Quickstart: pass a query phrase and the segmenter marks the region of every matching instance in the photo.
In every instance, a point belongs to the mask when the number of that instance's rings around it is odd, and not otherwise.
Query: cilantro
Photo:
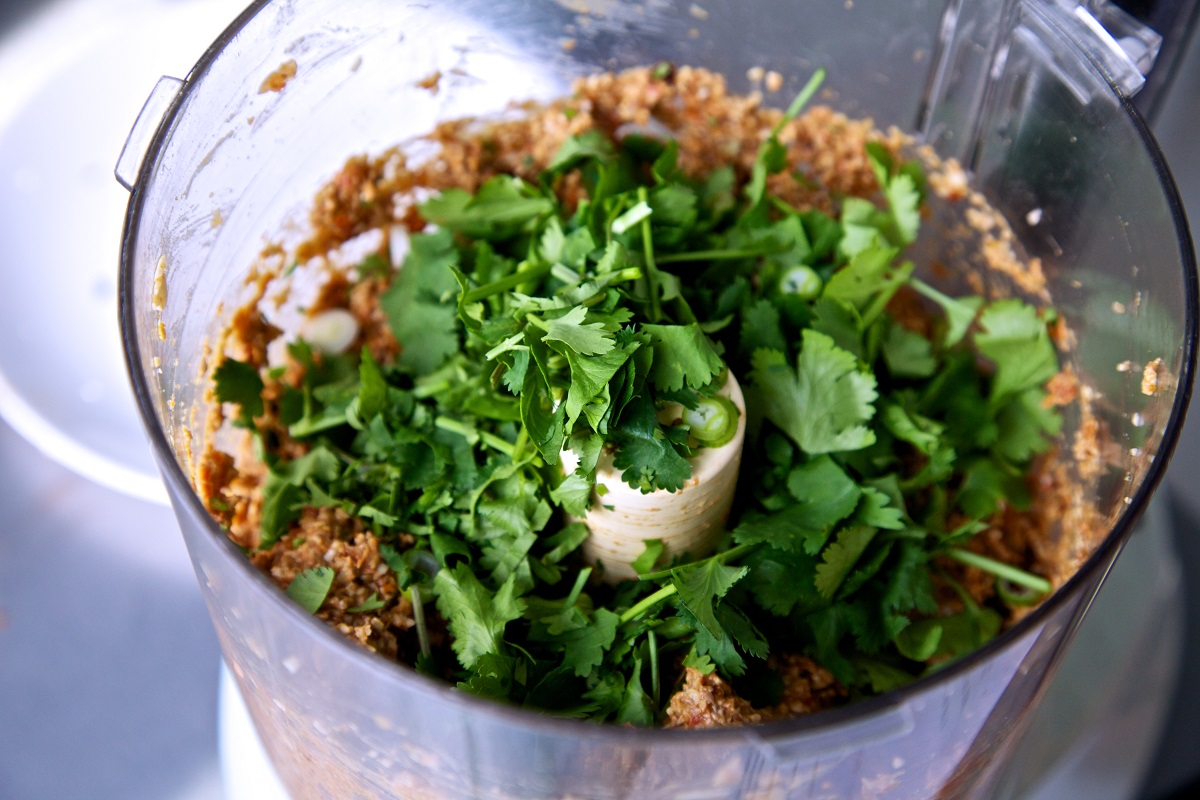
[[[253,365],[233,359],[227,358],[219,365],[214,374],[215,395],[218,401],[238,404],[240,408],[239,420],[245,425],[252,426],[254,418],[262,415],[264,410],[262,395],[264,385],[258,371]]]
[[[639,574],[650,573],[659,561],[665,549],[664,543],[659,539],[647,539],[644,543],[644,550],[642,554],[630,564],[631,568]]]
[[[724,596],[747,572],[747,567],[733,567],[722,564],[719,559],[707,559],[694,566],[680,568],[672,572],[672,583],[676,588],[680,600],[710,634],[718,637],[723,629],[714,614],[714,603]]]
[[[877,529],[864,525],[851,525],[841,530],[834,541],[824,550],[822,561],[816,568],[816,587],[824,598],[832,598],[853,567],[877,533]]]
[[[1028,468],[1062,430],[1061,414],[1045,404],[1044,384],[1059,368],[1047,326],[1054,314],[1017,300],[950,297],[917,279],[903,249],[916,241],[926,183],[919,167],[873,142],[866,151],[880,188],[874,198],[839,197],[839,216],[793,207],[771,192],[773,174],[806,179],[780,135],[821,83],[817,75],[762,143],[747,176],[724,164],[699,177],[682,170],[679,144],[632,134],[618,141],[596,127],[569,138],[534,183],[504,174],[488,178],[474,193],[451,187],[416,208],[431,227],[412,234],[400,269],[375,253],[357,271],[383,287],[378,306],[400,349],[393,358],[374,348],[333,356],[296,341],[288,351],[301,369],[261,373],[256,365],[227,358],[214,373],[215,398],[237,406],[235,424],[255,431],[265,460],[258,546],[302,542],[306,508],[338,508],[377,539],[381,557],[412,604],[421,672],[452,677],[465,692],[570,716],[649,726],[662,718],[677,664],[766,687],[769,653],[808,652],[858,696],[902,686],[939,661],[960,656],[997,634],[1000,616],[964,598],[963,613],[940,617],[934,563],[950,558],[995,575],[1000,600],[1019,603],[1049,591],[1046,579],[975,554],[968,546],[1002,505],[1019,508],[1029,502]],[[609,461],[624,483],[645,493],[685,491],[700,447],[720,447],[729,433],[732,405],[715,394],[732,372],[748,401],[740,476],[726,531],[714,555],[672,554],[661,539],[648,539],[632,565],[638,580],[599,586],[582,555],[592,502],[618,504],[597,473]],[[330,595],[334,571],[321,567],[297,575],[287,592],[314,614]],[[909,327],[893,313],[900,291],[928,299],[929,324]],[[437,636],[425,619],[430,592],[448,636]],[[371,615],[390,603],[374,594],[348,612]],[[569,474],[560,465],[568,448],[578,462]],[[769,702],[768,688],[745,697]],[[558,195],[572,186],[570,207]]]
[[[943,344],[947,347],[954,346],[964,337],[975,318],[983,301],[981,297],[951,298],[919,280],[913,279],[911,284],[915,290],[938,304],[943,310],[947,325],[943,338]]]
[[[572,309],[564,315],[547,323],[544,338],[548,340],[559,341],[578,354],[586,356],[602,355],[613,349],[615,343],[602,322],[584,323],[588,310],[580,306]]]
[[[655,716],[653,706],[643,686],[641,675],[643,663],[642,658],[634,658],[631,673],[622,696],[616,718],[617,724],[626,724],[643,727],[648,727],[654,723]]]
[[[260,514],[260,532],[258,549],[267,550],[277,543],[281,537],[298,517],[300,512],[299,503],[303,496],[300,487],[273,471],[269,471],[262,489],[263,496]]]
[[[697,324],[693,323],[689,325],[642,325],[642,329],[650,336],[654,354],[653,371],[651,377],[657,387],[664,391],[676,391],[686,386],[696,389],[708,384],[723,368],[723,362],[711,343]]]
[[[286,589],[286,594],[306,611],[311,614],[315,614],[324,602],[331,588],[334,578],[334,572],[332,568],[322,566],[303,571],[295,576]]]
[[[520,618],[524,610],[524,603],[516,597],[514,580],[510,578],[496,593],[489,592],[478,580],[468,565],[459,563],[455,568],[439,570],[434,580],[434,590],[438,609],[454,637],[453,648],[463,666],[470,669],[485,655],[499,656],[504,654],[503,634],[508,624]]]
[[[653,403],[644,392],[630,402],[613,432],[618,448],[614,458],[614,467],[622,471],[622,478],[626,483],[647,493],[657,488],[669,491],[680,491],[692,473],[691,464],[667,438],[657,419]]]
[[[474,196],[460,189],[451,189],[421,204],[420,212],[427,220],[444,229],[472,237],[490,239],[505,239],[529,228],[555,210],[553,201],[519,179],[511,176],[499,175],[487,180]]]
[[[458,255],[448,230],[439,233],[414,235],[410,241],[410,249],[402,267],[390,287],[380,299],[380,305],[387,316],[392,331],[401,348],[399,363],[419,375],[429,374],[458,349],[457,316],[455,306],[441,302],[440,292],[450,290],[447,280],[456,285],[451,267],[457,263]]]
[[[865,424],[874,414],[874,402],[877,397],[875,377],[859,368],[858,360],[850,353],[837,347],[829,336],[806,329],[802,335],[802,346],[795,373],[788,367],[782,354],[777,351],[759,350],[754,355],[751,377],[762,414],[790,437],[804,451],[813,454],[857,450],[874,443],[876,435]]]
[[[348,609],[348,613],[366,613],[384,608],[386,606],[386,602],[379,598],[377,593],[372,593],[370,597],[361,604]]]
[[[1045,323],[1034,308],[1016,299],[997,301],[982,311],[979,318],[980,330],[973,338],[981,353],[993,361],[996,371],[991,390],[991,398],[996,399],[1041,386],[1058,371],[1057,359]]]
[[[905,378],[927,378],[934,374],[938,365],[931,342],[919,333],[910,330],[897,323],[887,325],[882,345],[882,355],[890,373],[895,376]]]
[[[897,266],[893,263],[898,249],[871,246],[856,252],[845,267],[834,274],[826,284],[822,296],[854,307],[858,312],[862,327],[869,326],[882,312],[894,294],[910,277],[914,267],[911,261]]]
[[[567,513],[577,517],[584,517],[590,505],[593,486],[592,482],[576,471],[565,477],[556,488],[550,491],[550,498],[564,509]]]
[[[605,651],[611,647],[616,637],[619,618],[616,614],[606,609],[598,609],[594,614],[592,620],[585,626],[565,633],[560,639],[565,646],[564,666],[572,670],[577,677],[585,677],[603,663]]]

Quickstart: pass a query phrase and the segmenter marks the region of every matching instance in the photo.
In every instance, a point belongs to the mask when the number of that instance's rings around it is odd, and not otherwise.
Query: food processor
[[[1197,281],[1193,249],[1175,190],[1159,152],[1129,101],[1154,55],[1158,38],[1105,2],[862,0],[679,2],[672,0],[447,0],[440,2],[265,0],[248,7],[183,80],[164,78],[153,91],[120,160],[117,177],[132,191],[123,240],[120,286],[122,332],[135,393],[232,677],[279,780],[292,798],[833,798],[1022,797],[1051,781],[1076,742],[1092,734],[1069,693],[1047,693],[1107,574],[1142,518],[1171,453],[1191,391],[1197,335]],[[782,107],[817,67],[829,70],[819,101],[853,116],[918,133],[942,155],[960,159],[987,200],[1009,218],[1021,248],[1044,262],[1052,300],[1076,333],[1066,359],[1095,391],[1098,422],[1108,433],[1107,468],[1089,496],[1108,532],[1073,578],[1028,616],[978,651],[900,690],[830,711],[755,727],[699,731],[639,730],[559,719],[485,701],[362,650],[288,600],[217,527],[192,489],[193,460],[203,447],[205,349],[245,297],[247,271],[266,244],[301,239],[311,198],[346,158],[417,138],[443,119],[501,114],[511,102],[563,96],[576,76],[662,61],[707,67],[726,76],[733,91],[750,91],[755,68],[779,73],[783,85],[764,100]],[[1113,632],[1144,637],[1142,653],[1155,653],[1159,640],[1147,632],[1170,630],[1171,573],[1149,566],[1139,578],[1151,587]],[[1119,670],[1099,673],[1094,689],[1127,699],[1155,692],[1153,681]],[[295,74],[275,91],[263,82],[291,63]],[[1151,512],[1137,534],[1161,541]],[[1112,665],[1127,666],[1125,645],[1106,651]],[[1067,419],[1066,447],[1081,422]]]

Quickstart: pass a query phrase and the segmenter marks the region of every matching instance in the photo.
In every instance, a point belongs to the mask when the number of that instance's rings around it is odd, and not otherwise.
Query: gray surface
[[[4,521],[0,536],[0,798],[11,800],[58,798],[136,798],[208,800],[220,797],[215,712],[220,653],[172,512],[92,485],[42,457],[4,425],[0,425],[0,506]]]
[[[101,489],[48,461],[0,422],[0,662],[0,799],[39,800],[46,798],[99,798],[217,800],[221,797],[216,746],[217,647],[171,512]],[[1195,40],[1156,127],[1196,226],[1200,229],[1200,156],[1195,135],[1200,117],[1200,47]],[[1162,750],[1143,797],[1158,798],[1200,775],[1200,688],[1185,679],[1177,697]],[[1195,521],[1200,519],[1200,493],[1193,488],[1200,469],[1200,414],[1193,414],[1167,480],[1182,515],[1177,533],[1192,597],[1200,597],[1200,544]],[[1200,633],[1193,613],[1184,674],[1200,675]],[[17,17],[16,2],[0,0],[0,25]],[[1189,606],[1200,611],[1200,599]]]
[[[1184,576],[1190,614],[1182,670],[1183,679],[1178,688],[1158,757],[1149,774],[1144,796],[1153,800],[1167,797],[1189,783],[1197,783],[1193,790],[1200,787],[1200,683],[1195,678],[1200,675],[1200,490],[1197,485],[1200,474],[1200,407],[1194,394],[1191,413],[1167,475],[1167,484],[1176,518],[1176,544],[1185,565]],[[1184,204],[1189,213],[1193,237],[1200,238],[1200,61],[1200,32],[1199,28],[1193,35],[1162,110],[1154,122],[1155,133],[1178,183]]]

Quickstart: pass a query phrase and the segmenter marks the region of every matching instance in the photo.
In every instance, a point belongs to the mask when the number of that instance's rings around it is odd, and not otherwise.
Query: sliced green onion
[[[691,435],[704,447],[720,447],[732,440],[737,430],[740,415],[738,409],[731,400],[722,396],[701,398],[695,409],[684,409],[682,416],[684,422],[689,425]]]
[[[780,292],[786,295],[793,295],[805,300],[812,300],[817,298],[822,291],[823,283],[816,271],[805,265],[800,265],[790,269],[780,278],[779,285]]]
[[[1001,600],[1010,606],[1030,606],[1036,604],[1044,597],[1045,593],[1029,587],[1020,586],[1010,581],[997,578],[995,585],[996,591]]]

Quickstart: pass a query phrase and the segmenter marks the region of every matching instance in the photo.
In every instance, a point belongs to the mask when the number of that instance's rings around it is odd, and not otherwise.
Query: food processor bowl
[[[912,0],[705,0],[555,0],[445,0],[441,2],[264,0],[245,10],[184,80],[164,79],[153,92],[117,169],[132,193],[123,238],[120,293],[125,352],[137,399],[228,664],[280,779],[294,798],[857,798],[991,797],[1068,642],[1163,474],[1190,396],[1197,338],[1197,286],[1194,254],[1175,190],[1157,147],[1125,96],[1110,39],[1094,49],[1080,33],[1074,4],[1037,0],[1008,4],[1003,37],[972,15],[983,3]],[[561,719],[481,700],[360,648],[291,602],[225,537],[193,490],[191,475],[205,434],[204,370],[224,323],[247,296],[246,276],[265,245],[302,239],[312,196],[347,158],[419,137],[441,120],[502,113],[510,102],[561,97],[577,76],[664,61],[706,67],[727,76],[731,91],[762,89],[746,76],[754,68],[780,73],[783,86],[764,100],[783,107],[819,66],[829,71],[818,101],[878,125],[925,132],[928,141],[965,161],[976,189],[1011,220],[1017,244],[1043,262],[1051,296],[1076,336],[1064,358],[1094,391],[1095,423],[1107,433],[1106,470],[1086,487],[1106,534],[1073,577],[1038,608],[980,650],[902,689],[834,710],[754,727],[695,731],[634,729]],[[972,53],[987,53],[983,81],[956,80],[971,65]],[[1083,423],[1068,415],[1064,448]],[[278,91],[265,83],[296,70]]]

